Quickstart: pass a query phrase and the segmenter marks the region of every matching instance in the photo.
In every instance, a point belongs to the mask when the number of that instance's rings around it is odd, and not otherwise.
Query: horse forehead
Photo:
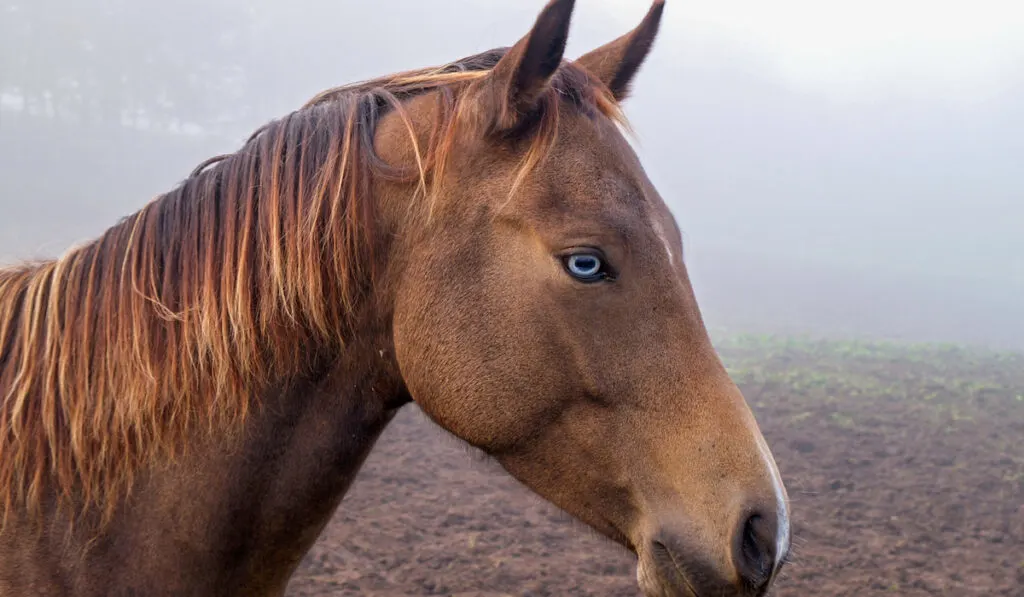
[[[580,223],[581,219],[603,227],[636,232],[638,227],[653,229],[653,218],[657,218],[659,198],[647,178],[642,165],[623,134],[612,121],[604,117],[581,114],[571,107],[563,107],[555,143],[527,177],[521,200],[512,202],[521,215],[544,221]],[[516,156],[518,162],[523,156]]]
[[[556,148],[566,154],[571,160],[616,165],[619,170],[643,170],[640,165],[628,141],[616,124],[608,118],[600,115],[596,116],[573,112],[569,109],[569,114],[560,118],[560,127]]]
[[[554,211],[623,222],[648,221],[653,213],[658,211],[655,205],[657,198],[651,195],[642,170],[619,152],[593,145],[572,143],[573,139],[566,139],[563,150],[554,152],[542,174],[543,184],[538,187],[541,191],[540,206],[547,211]]]
[[[651,225],[653,210],[641,187],[635,184],[627,177],[608,169],[595,168],[591,165],[573,161],[568,161],[547,173],[542,184],[534,186],[533,198],[529,210],[536,219],[556,223],[580,223],[584,221],[610,228],[627,229]]]

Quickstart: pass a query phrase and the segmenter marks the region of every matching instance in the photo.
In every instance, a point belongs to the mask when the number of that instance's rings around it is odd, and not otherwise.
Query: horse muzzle
[[[670,527],[659,528],[638,552],[639,558],[637,573],[638,584],[646,597],[760,597],[766,594],[781,567],[788,545],[788,530],[779,527],[788,523],[769,512],[755,512],[742,519],[730,540],[727,558],[712,558],[685,534]]]

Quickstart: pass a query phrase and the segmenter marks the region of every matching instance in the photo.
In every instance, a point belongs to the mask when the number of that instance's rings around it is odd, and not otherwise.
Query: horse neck
[[[380,243],[373,253],[380,259],[372,268],[380,273],[358,302],[350,319],[343,347],[319,354],[304,374],[275,382],[263,390],[255,416],[248,420],[237,444],[215,446],[203,473],[211,483],[221,478],[226,487],[213,495],[234,496],[230,512],[253,510],[252,527],[244,535],[260,538],[251,547],[251,582],[275,584],[277,578],[286,579],[330,519],[384,428],[401,407],[411,402],[396,361],[392,335],[393,280],[404,249],[397,243]],[[382,212],[378,220],[387,228],[379,230],[384,238],[394,237],[392,228],[408,220]],[[210,545],[233,540],[241,529],[228,527],[220,537],[210,537]],[[379,208],[388,203],[378,188],[368,198]],[[216,528],[222,501],[209,510],[213,518],[205,523]],[[217,551],[230,553],[235,546],[221,544]],[[265,488],[256,494],[247,489],[255,486]],[[179,493],[186,502],[193,497]]]
[[[132,529],[167,529],[167,537],[189,536],[189,553],[183,553],[179,545],[158,541],[154,548],[163,555],[144,564],[158,569],[134,572],[141,583],[190,570],[181,593],[213,593],[231,585],[238,595],[273,587],[283,590],[291,574],[334,514],[384,428],[408,398],[392,354],[389,331],[385,327],[369,325],[360,329],[343,351],[314,367],[311,374],[280,383],[263,390],[258,407],[235,434],[206,441],[164,472],[150,477],[124,516],[114,523],[125,532],[112,534],[118,544],[111,554],[140,540]]]
[[[229,479],[223,495],[237,496],[229,511],[249,510],[255,514],[249,534],[260,539],[252,549],[250,573],[257,576],[290,575],[293,563],[300,561],[334,513],[382,431],[400,407],[409,401],[391,355],[390,334],[369,334],[352,343],[323,377],[306,380],[265,399],[271,408],[265,409],[248,424],[247,439],[239,449],[210,469],[209,474]],[[228,529],[218,540],[231,542],[239,529]],[[264,488],[259,496],[244,490],[255,484]],[[230,552],[234,546],[227,544],[217,550]]]
[[[263,405],[245,425],[239,444],[213,446],[213,457],[204,456],[203,480],[185,479],[184,487],[196,482],[225,484],[208,507],[210,517],[202,526],[223,531],[208,538],[218,553],[232,553],[237,536],[256,537],[256,542],[249,541],[249,582],[273,585],[286,580],[332,516],[381,433],[401,407],[411,402],[395,357],[392,328],[395,282],[407,251],[406,242],[380,242],[372,253],[380,260],[372,268],[380,273],[354,308],[343,348],[319,355],[306,374],[276,382],[262,392],[259,402]],[[369,200],[374,202],[381,239],[403,238],[395,232],[410,232],[418,218],[409,219],[409,208],[399,200],[409,191],[404,187],[373,185]],[[233,496],[227,509],[234,518],[240,512],[252,511],[249,530],[224,525],[223,496]],[[177,487],[184,506],[195,497]],[[253,486],[263,489],[252,493]]]
[[[197,435],[181,458],[148,469],[97,542],[90,525],[65,528],[78,538],[79,554],[68,573],[98,584],[82,588],[83,594],[103,594],[108,586],[136,586],[142,594],[282,594],[291,574],[334,513],[386,424],[409,399],[395,361],[386,307],[370,307],[368,302],[363,316],[356,319],[344,348],[334,354],[320,353],[303,374],[272,382],[254,397],[257,405],[240,427],[209,435]],[[35,545],[51,554],[67,553],[64,532],[40,533],[34,524],[22,524],[0,535],[0,578],[6,573],[4,556],[20,544]],[[153,555],[141,561],[130,556],[142,548]],[[55,565],[37,571],[51,579]],[[95,577],[88,570],[104,570],[110,573]]]

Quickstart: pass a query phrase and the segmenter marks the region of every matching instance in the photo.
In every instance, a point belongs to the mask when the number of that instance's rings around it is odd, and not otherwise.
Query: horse
[[[789,499],[758,422],[712,346],[684,265],[679,227],[633,151],[623,105],[658,33],[665,3],[657,0],[636,29],[571,61],[564,57],[574,0],[551,0],[518,42],[445,64],[328,89],[298,109],[258,128],[236,152],[209,158],[172,189],[56,259],[13,264],[0,272],[0,596],[282,596],[299,563],[328,523],[381,432],[401,408],[414,403],[434,423],[485,455],[541,498],[636,557],[637,586],[645,595],[762,596],[776,579],[790,547]]]

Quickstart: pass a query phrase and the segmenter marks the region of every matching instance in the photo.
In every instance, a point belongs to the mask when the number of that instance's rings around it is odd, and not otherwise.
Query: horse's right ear
[[[642,22],[635,29],[623,36],[580,57],[576,62],[600,79],[608,88],[617,101],[622,101],[629,95],[631,83],[651,49],[657,33],[664,9],[665,0],[655,0]]]
[[[511,48],[497,63],[486,81],[485,88],[496,114],[495,130],[511,130],[535,107],[538,100],[547,88],[553,75],[561,64],[568,36],[570,22],[575,0],[550,0],[537,18],[531,31]]]

